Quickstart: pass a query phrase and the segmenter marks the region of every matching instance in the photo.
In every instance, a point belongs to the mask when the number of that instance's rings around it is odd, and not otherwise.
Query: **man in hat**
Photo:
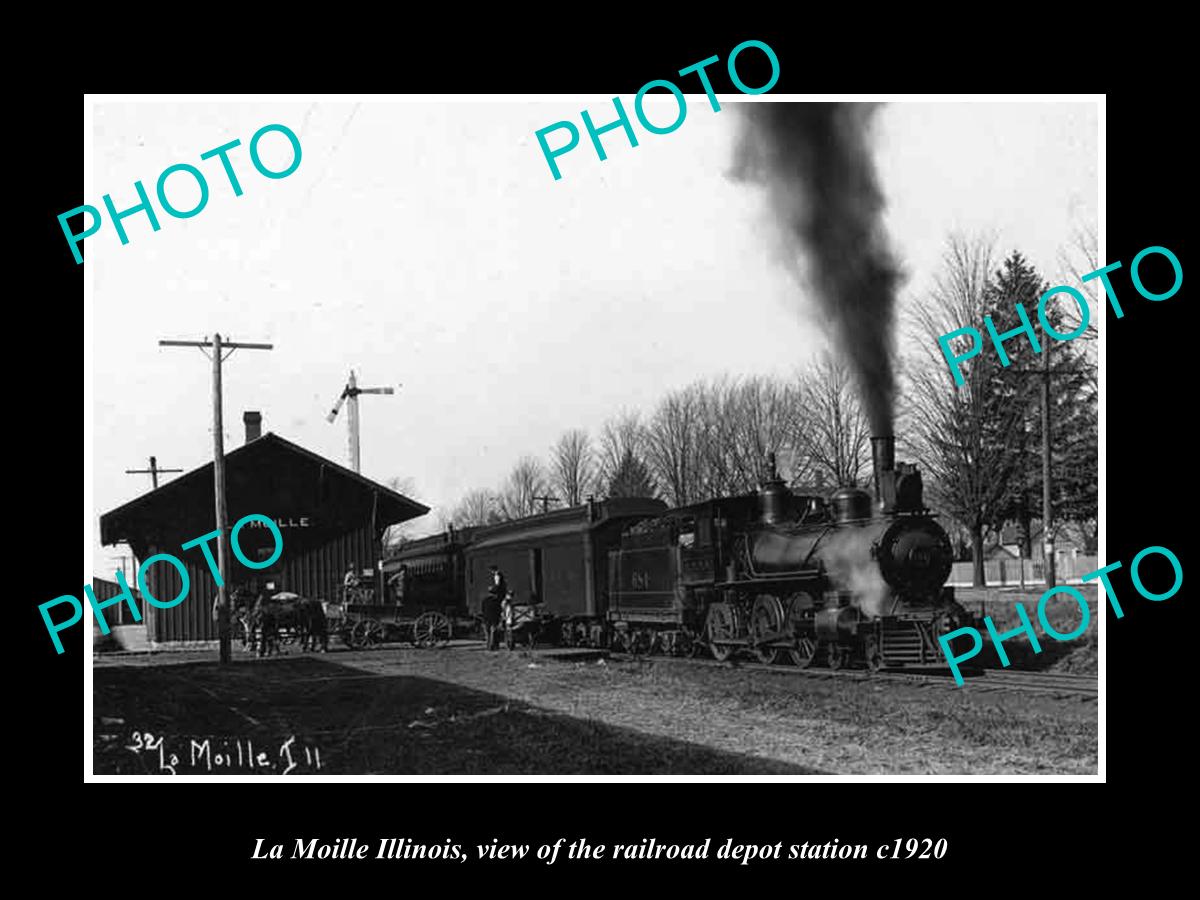
[[[493,564],[489,566],[490,584],[486,595],[483,600],[481,609],[484,626],[487,650],[494,650],[498,648],[499,644],[501,613],[503,603],[508,591],[504,576],[497,565]]]
[[[359,590],[361,586],[361,580],[356,562],[351,562],[349,567],[344,576],[343,581],[343,598],[344,602],[355,602],[358,598]]]
[[[402,564],[399,569],[389,580],[389,584],[392,590],[395,602],[398,606],[403,607],[406,596],[408,581],[408,570],[406,564]]]

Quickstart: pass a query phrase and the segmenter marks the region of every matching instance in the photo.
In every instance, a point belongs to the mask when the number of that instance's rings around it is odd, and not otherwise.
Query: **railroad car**
[[[463,552],[465,571],[465,606],[477,615],[488,586],[488,566],[498,565],[517,603],[536,606],[542,616],[555,618],[562,643],[607,645],[608,554],[619,546],[623,530],[646,517],[662,515],[668,507],[661,500],[645,498],[614,498],[598,501],[589,498],[588,503],[476,529]]]
[[[405,571],[404,586],[404,604],[421,608],[452,609],[466,613],[467,609],[464,603],[465,593],[466,571],[463,559],[463,549],[470,544],[476,529],[450,527],[445,532],[406,542],[386,554],[379,568],[376,596],[382,598],[384,602],[398,603],[396,578],[403,566]]]

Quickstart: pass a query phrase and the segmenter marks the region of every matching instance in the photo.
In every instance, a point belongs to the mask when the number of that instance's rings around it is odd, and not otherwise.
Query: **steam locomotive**
[[[771,458],[759,491],[669,510],[661,501],[642,498],[612,498],[513,521],[414,541],[380,565],[381,576],[405,564],[415,591],[426,578],[429,590],[446,597],[446,604],[477,615],[489,565],[499,565],[519,603],[535,605],[544,618],[555,621],[557,637],[566,645],[609,646],[635,653],[711,654],[720,661],[744,651],[769,664],[789,659],[798,665],[891,667],[945,663],[936,637],[972,621],[945,584],[953,564],[949,538],[924,504],[921,477],[915,466],[894,462],[894,438],[872,438],[876,496],[856,488],[841,488],[828,497],[791,491],[778,476]]]
[[[791,492],[776,473],[773,458],[758,492],[675,509],[629,527],[610,559],[608,617],[614,641],[630,651],[694,654],[706,647],[720,661],[743,649],[769,664],[789,658],[801,667],[824,663],[832,669],[861,663],[872,669],[945,662],[936,637],[970,622],[972,617],[954,600],[953,589],[945,586],[953,562],[949,538],[924,504],[921,476],[915,465],[894,462],[894,437],[872,438],[876,497],[856,488],[842,488],[828,498]]]

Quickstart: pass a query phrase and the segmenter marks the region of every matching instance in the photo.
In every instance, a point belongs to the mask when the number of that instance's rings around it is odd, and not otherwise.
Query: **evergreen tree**
[[[1031,551],[1031,521],[1042,519],[1042,413],[1045,355],[1049,353],[1051,426],[1051,488],[1055,529],[1069,521],[1084,523],[1095,519],[1097,512],[1097,391],[1085,358],[1083,342],[1063,341],[1045,333],[1037,311],[1040,298],[1051,287],[1019,252],[1013,251],[989,283],[988,304],[998,333],[1020,326],[1015,304],[1020,303],[1027,313],[1042,351],[1036,354],[1024,334],[1004,342],[1011,364],[996,385],[1006,403],[1018,405],[1022,412],[1016,433],[1008,437],[1019,460],[1002,501],[996,506],[990,526],[998,530],[1007,522],[1017,522],[1021,532],[1022,554],[1028,557]],[[1068,293],[1049,300],[1045,310],[1050,327],[1059,334],[1070,333],[1079,316]]]
[[[611,480],[608,490],[608,497],[656,497],[656,490],[646,465],[634,455],[631,449],[626,449],[618,467]]]

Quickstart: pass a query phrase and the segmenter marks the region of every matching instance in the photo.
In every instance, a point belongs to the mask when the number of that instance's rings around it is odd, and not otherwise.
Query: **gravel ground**
[[[145,758],[129,752],[115,733],[132,728],[167,734],[178,744],[191,735],[257,735],[272,747],[293,733],[324,750],[324,772],[551,773],[555,772],[717,774],[813,773],[980,774],[1095,773],[1097,764],[1097,703],[1032,695],[958,691],[943,687],[869,680],[830,679],[664,662],[558,662],[544,656],[466,648],[430,651],[390,648],[369,652],[336,652],[321,656],[239,661],[227,669],[180,654],[98,661],[95,670],[96,771],[145,772]]]

